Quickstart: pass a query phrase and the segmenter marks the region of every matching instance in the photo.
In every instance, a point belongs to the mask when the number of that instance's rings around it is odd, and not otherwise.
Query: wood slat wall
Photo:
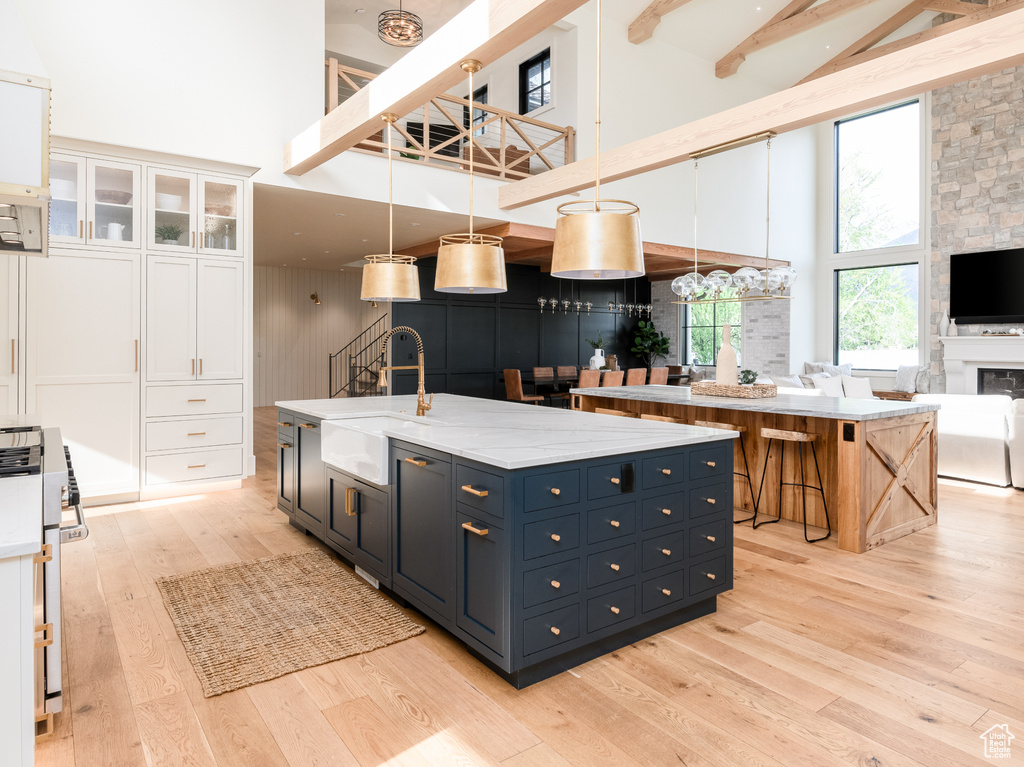
[[[254,270],[254,403],[256,407],[271,405],[277,400],[326,398],[328,394],[328,356],[347,344],[386,311],[384,305],[377,309],[359,299],[361,276],[359,270],[325,271],[257,266]],[[322,305],[315,305],[309,296],[318,292]]]

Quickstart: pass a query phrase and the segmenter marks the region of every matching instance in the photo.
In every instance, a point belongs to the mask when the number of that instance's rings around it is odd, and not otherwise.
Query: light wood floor
[[[206,700],[153,583],[158,576],[320,545],[289,527],[274,505],[274,411],[256,412],[258,475],[238,490],[167,501],[91,509],[89,539],[64,546],[65,708],[54,736],[38,747],[38,764],[89,767],[156,765],[254,766],[503,764],[510,767],[659,765],[800,767],[920,765],[928,767],[988,764],[980,735],[993,725],[1007,724],[1018,740],[1008,764],[1024,764],[1024,492],[942,482],[939,524],[864,555],[839,552],[834,542],[804,544],[800,527],[785,522],[763,528],[737,527],[735,590],[719,598],[718,613],[666,632],[518,692],[473,659],[459,644],[429,622],[426,634],[389,647]]]

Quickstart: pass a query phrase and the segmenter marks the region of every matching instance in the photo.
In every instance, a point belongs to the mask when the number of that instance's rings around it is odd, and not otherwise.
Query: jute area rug
[[[425,629],[408,619],[396,605],[320,550],[312,549],[252,561],[224,565],[157,579],[157,585],[180,638],[200,679],[206,698],[282,676],[295,671],[380,648],[422,633]]]

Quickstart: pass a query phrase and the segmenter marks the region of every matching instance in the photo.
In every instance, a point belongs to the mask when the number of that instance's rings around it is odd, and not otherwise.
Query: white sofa
[[[1021,463],[1017,482],[1024,486],[1024,447],[1020,444],[1024,437],[1024,424],[1012,424],[1013,404],[1010,396],[999,395],[916,394],[912,401],[941,405],[938,414],[938,475],[959,478],[1005,487],[1011,483],[1010,466],[1011,432],[1014,436],[1012,451]],[[1024,410],[1018,410],[1018,417],[1024,422]]]

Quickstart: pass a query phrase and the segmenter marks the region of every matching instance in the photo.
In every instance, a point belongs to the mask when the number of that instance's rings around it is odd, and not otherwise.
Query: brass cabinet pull
[[[556,580],[551,580],[550,584],[553,588],[558,589],[560,588],[560,582]]]
[[[554,626],[550,628],[551,633],[552,633],[556,636],[560,634],[560,629]]]
[[[708,498],[704,500],[706,500],[708,504],[715,505],[716,503],[716,499],[712,498]]]
[[[561,540],[561,536],[558,534],[551,534],[550,536],[551,540],[552,540],[557,543]]]
[[[199,465],[188,465],[187,468],[190,469],[194,469],[205,468],[207,464],[201,464]]]
[[[294,447],[290,444],[286,443],[277,443],[277,446],[282,449],[288,449]]]
[[[293,424],[289,422],[279,422],[276,424],[280,427],[291,427]]]
[[[194,403],[207,402],[206,398],[195,398],[193,399],[188,399],[187,402],[190,403]]]
[[[52,544],[44,544],[39,554],[33,558],[33,564],[43,564],[52,561]]]
[[[611,565],[610,563],[610,568],[614,571],[618,572],[621,569],[619,564],[613,563]]]
[[[135,352],[135,372],[138,372],[139,368],[139,342],[137,338],[134,342]]]
[[[488,490],[479,490],[475,489],[470,485],[465,485],[460,488],[464,491],[479,497],[483,498],[488,496]]]
[[[668,588],[664,588],[660,591],[666,596],[671,596],[671,590],[667,589]]]
[[[79,236],[78,234],[79,239],[83,238],[83,231],[84,221],[80,219],[79,224]]]
[[[611,605],[610,610],[612,613],[617,615],[620,614],[620,608]]]
[[[663,469],[662,468],[661,473],[667,476],[671,475],[671,469]]]
[[[52,635],[53,627],[53,623],[45,623],[35,628],[35,632],[42,632],[43,638],[34,642],[34,647],[38,649],[39,648],[47,647],[53,644],[53,639]]]
[[[192,234],[191,241],[191,247],[195,248],[196,242],[196,234],[194,230],[191,234]]]
[[[706,577],[711,580],[716,580],[716,575],[713,573],[706,573]]]
[[[707,537],[706,535],[706,540],[712,543],[716,542],[716,537],[712,535],[708,535]]]
[[[191,361],[191,375],[194,376],[195,374],[195,361],[194,357]]]
[[[199,375],[202,376],[203,374],[203,360],[201,357],[199,360]]]
[[[560,491],[561,492],[559,488],[551,488],[550,492],[554,495],[556,496],[560,495]]]
[[[355,499],[358,493],[357,487],[347,487],[345,491],[345,512],[348,517],[356,516],[355,503]]]
[[[715,461],[706,461],[703,463],[709,467],[713,468],[717,465]]]
[[[612,484],[619,485],[621,480],[617,477],[611,477],[610,480]]]
[[[93,221],[89,221],[89,239],[93,239]]]
[[[473,526],[472,523],[467,522],[462,524],[462,528],[477,535],[482,537],[487,536],[489,532],[489,528],[478,529]]]
[[[670,509],[666,508],[662,508],[661,511],[663,515],[670,516],[672,512]]]
[[[188,438],[189,437],[200,436],[205,436],[207,432],[198,432],[194,433],[187,433]]]
[[[663,549],[662,548],[661,553],[666,556],[671,556],[671,550],[669,549]]]
[[[615,528],[616,528],[620,527],[620,522],[616,520],[610,520],[610,525]]]
[[[303,423],[299,424],[300,428],[311,429],[315,429],[317,426],[317,424],[309,423]]]
[[[408,457],[403,460],[407,463],[415,465],[419,467],[426,467],[426,461],[417,459],[412,457]]]

